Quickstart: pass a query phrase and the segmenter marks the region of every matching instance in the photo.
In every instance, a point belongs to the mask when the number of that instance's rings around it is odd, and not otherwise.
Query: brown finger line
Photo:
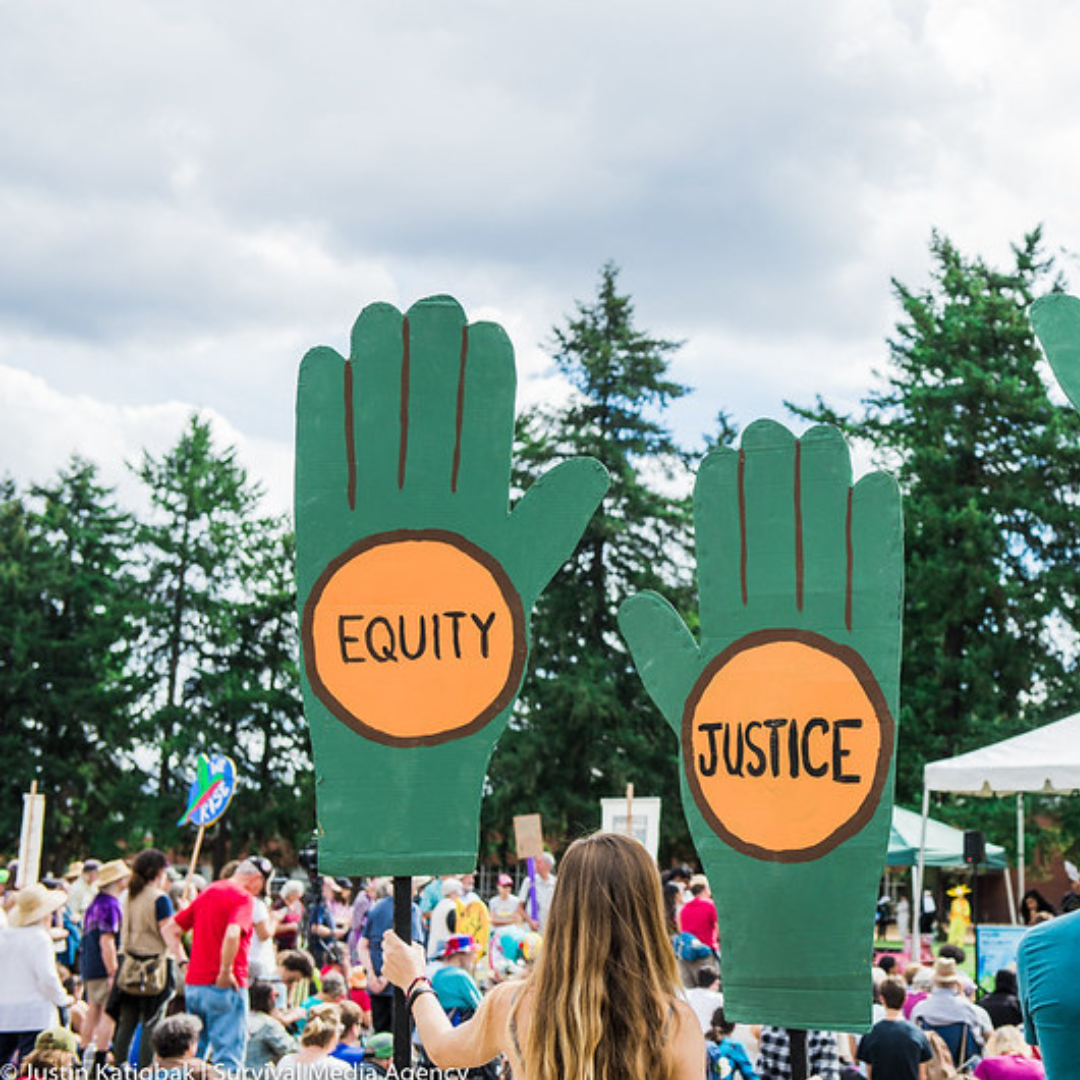
[[[854,559],[852,529],[853,488],[849,487],[847,495],[847,505],[845,530],[846,552],[845,622],[847,630],[851,632],[853,621],[852,615],[853,603],[853,567]]]
[[[351,361],[346,361],[344,369],[344,405],[345,447],[347,466],[347,497],[349,509],[355,511],[356,501],[357,468],[356,463],[353,388],[353,367]]]
[[[405,481],[408,444],[410,374],[410,337],[408,316],[402,319],[402,342],[403,350],[401,374],[400,417],[400,429],[398,483],[399,489],[403,488]]]
[[[738,475],[738,499],[740,530],[740,569],[742,601],[745,607],[748,602],[747,571],[748,561],[746,518],[745,473],[745,450],[740,448],[739,452]]]
[[[804,580],[804,562],[803,525],[801,503],[801,442],[796,441],[795,446],[794,473],[794,512],[795,534],[795,562],[796,596],[797,609],[801,612],[803,608]]]
[[[468,324],[462,326],[459,374],[456,409],[455,442],[452,465],[451,484],[451,492],[456,493],[460,466],[465,396],[465,388],[466,366],[468,347]]]

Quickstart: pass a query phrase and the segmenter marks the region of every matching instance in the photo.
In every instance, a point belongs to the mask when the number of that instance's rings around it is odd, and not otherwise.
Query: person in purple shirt
[[[95,1054],[103,1063],[113,1035],[114,1022],[105,1009],[119,964],[118,948],[123,910],[119,898],[131,877],[130,868],[121,860],[114,860],[103,865],[97,878],[98,892],[84,914],[80,974],[83,981],[88,1009],[81,1027],[80,1051],[85,1053],[84,1063],[89,1067]]]

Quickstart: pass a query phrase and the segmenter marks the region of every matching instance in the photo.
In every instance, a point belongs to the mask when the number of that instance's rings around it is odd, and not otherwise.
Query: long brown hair
[[[667,1080],[673,1073],[673,1060],[664,1056],[665,1031],[670,1028],[680,978],[665,923],[660,877],[650,857],[638,841],[614,833],[597,833],[572,843],[562,861],[537,965],[529,981],[529,993],[520,993],[513,1007],[515,1015],[524,997],[532,998],[531,1018],[522,1051],[524,1074],[529,1080]]]

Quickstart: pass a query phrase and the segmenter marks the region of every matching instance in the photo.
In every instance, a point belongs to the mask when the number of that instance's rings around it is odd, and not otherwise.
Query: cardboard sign
[[[201,828],[205,828],[216,822],[226,811],[236,790],[237,782],[235,765],[231,758],[220,754],[209,755],[199,754],[196,760],[196,775],[189,789],[187,808],[179,820],[178,825],[193,824]]]
[[[462,872],[476,867],[480,798],[490,753],[509,716],[527,662],[529,613],[543,588],[574,548],[608,483],[600,463],[585,459],[563,462],[539,480],[510,508],[515,379],[513,350],[503,329],[491,323],[469,324],[456,300],[440,295],[421,301],[404,314],[386,303],[365,307],[353,329],[348,357],[324,346],[310,351],[301,364],[297,392],[296,514],[298,599],[303,655],[301,678],[315,764],[320,870],[335,874],[401,875]],[[378,827],[357,828],[357,791],[362,787],[378,801]]]
[[[875,901],[889,835],[899,673],[903,559],[899,493],[892,478],[876,472],[853,485],[849,454],[840,432],[822,425],[797,438],[779,424],[761,420],[745,430],[741,447],[710,453],[699,470],[694,498],[701,637],[696,641],[677,612],[657,594],[642,594],[623,603],[618,620],[646,689],[681,739],[684,808],[718,911],[726,1013],[732,1020],[794,1028],[857,1031],[870,1028],[870,966]]]
[[[516,852],[518,860],[533,859],[538,858],[544,853],[544,844],[542,832],[542,817],[538,814],[514,816],[513,821],[516,846]]]

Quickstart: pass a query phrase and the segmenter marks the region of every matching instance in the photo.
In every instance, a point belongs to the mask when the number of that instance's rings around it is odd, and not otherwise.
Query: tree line
[[[311,765],[298,688],[293,542],[289,521],[262,513],[259,492],[230,449],[216,446],[208,423],[194,416],[173,449],[133,466],[150,508],[140,516],[120,507],[92,464],[75,458],[51,483],[21,489],[10,478],[0,485],[0,718],[0,847],[17,842],[21,792],[35,779],[49,798],[48,845],[58,855],[181,843],[178,818],[195,753],[216,749],[233,753],[245,786],[214,836],[216,857],[254,845],[287,858],[309,835],[314,821]],[[1064,287],[1037,229],[1013,247],[1010,265],[996,268],[934,234],[930,281],[918,288],[892,282],[899,313],[886,367],[852,414],[823,401],[786,403],[795,420],[834,423],[898,477],[904,494],[906,581],[897,800],[917,803],[923,764],[1020,732],[1080,707],[1080,417],[1054,392],[1026,315],[1035,296]],[[519,492],[560,459],[589,453],[611,471],[612,487],[574,554],[543,595],[534,614],[531,662],[513,718],[492,757],[482,812],[482,858],[505,859],[513,851],[512,815],[540,811],[550,838],[569,837],[599,824],[599,799],[625,790],[663,797],[662,859],[694,857],[680,807],[678,742],[644,692],[617,631],[614,612],[622,598],[645,587],[663,591],[690,621],[695,617],[690,479],[707,448],[735,441],[738,429],[723,412],[696,448],[679,443],[666,418],[667,407],[692,391],[671,378],[670,364],[681,343],[652,336],[637,327],[632,297],[620,291],[618,269],[610,263],[600,271],[596,294],[553,329],[548,352],[572,390],[565,404],[535,406],[518,417],[514,481]],[[953,798],[943,815],[1009,843],[1011,806]],[[1052,807],[1063,832],[1040,832],[1043,847],[1076,835],[1077,811],[1067,802]],[[371,818],[358,777],[357,827]]]

